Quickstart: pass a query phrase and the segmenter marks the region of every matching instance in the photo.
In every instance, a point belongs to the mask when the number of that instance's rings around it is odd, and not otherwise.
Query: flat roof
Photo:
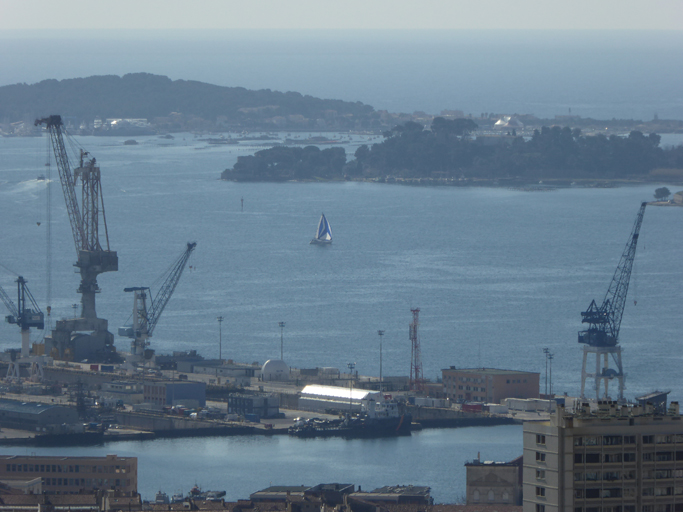
[[[320,385],[307,385],[302,389],[301,394],[311,396],[336,398],[346,400],[354,399],[355,400],[362,400],[368,397],[368,395],[379,395],[380,392],[363,389],[341,387]]]
[[[66,408],[63,406],[38,402],[23,402],[4,399],[0,399],[0,410],[12,412],[35,414],[40,414],[47,410],[57,408]]]
[[[540,372],[530,372],[518,370],[510,370],[490,368],[455,368],[452,367],[441,370],[444,371],[455,371],[463,373],[477,373],[493,375],[506,375],[510,374],[529,375],[540,375]]]

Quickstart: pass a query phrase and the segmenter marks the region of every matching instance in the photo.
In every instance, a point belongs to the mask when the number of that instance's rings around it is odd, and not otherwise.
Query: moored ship
[[[306,419],[298,419],[288,431],[289,435],[302,438],[326,437],[363,438],[391,437],[411,434],[412,415],[400,412],[400,406],[396,401],[388,400],[377,402],[372,398],[363,401],[361,413],[356,415],[347,415],[342,418],[330,420]]]

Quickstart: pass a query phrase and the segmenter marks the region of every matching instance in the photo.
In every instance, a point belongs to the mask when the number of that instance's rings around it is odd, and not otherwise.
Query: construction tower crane
[[[147,292],[152,290],[148,287],[126,287],[123,292],[134,292],[134,304],[132,316],[133,321],[132,325],[119,328],[118,335],[134,339],[131,343],[131,361],[136,362],[143,360],[145,349],[149,344],[148,340],[151,336],[163,311],[172,295],[177,285],[189,258],[196,246],[196,242],[188,242],[185,250],[175,262],[165,276],[161,287],[154,298],[150,297],[150,308],[147,307]]]
[[[31,326],[40,330],[44,329],[44,316],[26,285],[26,281],[21,275],[16,279],[18,295],[17,306],[10,298],[3,288],[0,285],[0,297],[10,313],[5,319],[8,323],[18,325],[21,330],[22,341],[21,348],[21,358],[27,358],[30,354],[30,341],[29,336]]]
[[[108,321],[97,317],[95,296],[100,292],[96,277],[103,272],[118,271],[118,257],[115,251],[110,250],[100,178],[100,169],[95,160],[87,151],[80,150],[78,167],[72,170],[64,142],[63,123],[59,114],[35,120],[35,125],[45,125],[49,135],[58,169],[76,249],[77,259],[75,266],[80,270],[81,282],[77,292],[81,294],[81,318],[58,321],[51,335],[45,337],[45,353],[58,359],[67,360],[100,360],[109,361],[115,358],[114,336],[108,330]],[[76,182],[81,179],[81,198],[80,205],[77,197]],[[100,216],[103,228],[105,248],[100,241]]]
[[[603,301],[599,307],[594,299],[586,311],[582,312],[582,323],[588,324],[588,329],[578,332],[578,342],[585,345],[584,348],[581,387],[581,397],[585,398],[585,385],[587,378],[595,379],[596,399],[600,399],[601,382],[605,382],[603,399],[608,397],[609,380],[616,378],[619,384],[619,400],[623,400],[624,382],[624,376],[619,343],[619,332],[627,296],[631,273],[639,237],[639,233],[647,203],[642,202],[630,236]],[[596,353],[596,359],[595,372],[587,372],[587,361],[589,353]],[[615,369],[609,369],[609,359],[611,355],[616,365]]]

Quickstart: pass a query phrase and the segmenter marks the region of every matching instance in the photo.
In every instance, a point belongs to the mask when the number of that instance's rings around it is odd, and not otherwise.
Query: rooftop
[[[540,375],[540,372],[531,372],[516,370],[510,370],[490,368],[456,368],[454,365],[449,368],[441,370],[444,371],[455,371],[463,373],[475,373],[491,375],[510,375],[514,374],[523,375]]]

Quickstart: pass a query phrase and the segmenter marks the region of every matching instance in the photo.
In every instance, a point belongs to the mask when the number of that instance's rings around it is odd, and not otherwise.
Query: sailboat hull
[[[315,238],[311,240],[309,244],[318,245],[329,245],[333,242],[330,240],[323,240]]]

